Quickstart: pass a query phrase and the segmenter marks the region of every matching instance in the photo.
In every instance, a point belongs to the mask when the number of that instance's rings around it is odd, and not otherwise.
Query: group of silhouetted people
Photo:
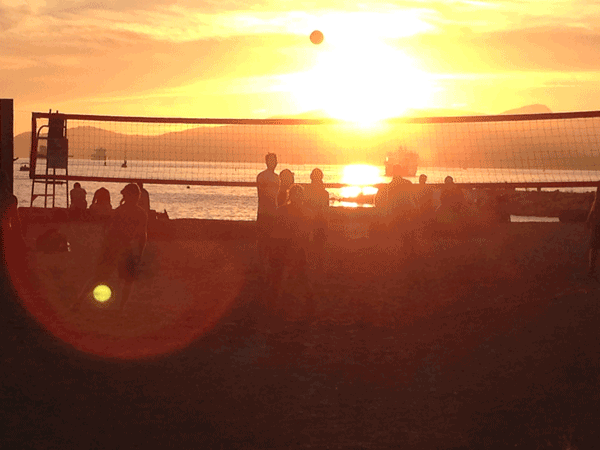
[[[120,309],[124,306],[130,295],[133,283],[139,273],[139,269],[147,238],[147,226],[150,209],[149,194],[141,182],[128,184],[121,190],[122,198],[117,208],[112,208],[110,192],[104,187],[99,188],[94,194],[91,205],[87,207],[87,193],[77,181],[70,193],[70,205],[71,217],[75,219],[89,218],[110,220],[104,235],[100,253],[93,276],[83,287],[81,292],[70,308],[77,311],[96,286],[107,283],[108,279],[115,270],[123,284],[119,303]]]
[[[133,283],[139,274],[139,269],[147,238],[147,231],[148,215],[141,201],[141,189],[138,184],[130,183],[121,190],[122,198],[119,206],[114,211],[108,227],[103,237],[100,253],[93,276],[88,281],[71,307],[74,311],[78,310],[94,288],[101,284],[106,284],[112,273],[116,270],[123,285],[120,297],[119,306],[123,308],[130,295]],[[107,195],[101,193],[100,197]]]
[[[427,184],[427,174],[421,174],[417,185],[399,175],[393,176],[391,182],[380,189],[375,198],[375,206],[381,210],[380,219],[387,224],[388,230],[394,232],[417,224],[430,224],[435,223],[447,225],[460,225],[467,214],[467,203],[462,189],[456,184],[451,176],[446,177],[439,196],[439,205],[435,204],[433,187]]]
[[[280,294],[285,273],[299,280],[306,290],[308,312],[314,312],[313,292],[309,281],[307,253],[311,250],[318,273],[322,273],[325,244],[327,240],[327,209],[329,205],[329,194],[323,185],[323,172],[317,168],[312,171],[309,184],[304,187],[295,183],[294,174],[288,168],[276,174],[277,156],[270,152],[265,159],[267,168],[256,177],[258,196],[257,230],[259,262],[272,290],[265,295],[275,300]],[[132,183],[123,187],[120,205],[113,211],[109,191],[103,187],[96,191],[89,210],[110,219],[93,276],[85,285],[71,308],[77,310],[96,285],[105,282],[115,269],[123,283],[120,306],[124,305],[130,294],[133,282],[137,277],[147,237],[149,198],[140,184]],[[466,205],[465,194],[448,176],[440,193],[440,206],[434,207],[432,186],[427,185],[427,175],[421,175],[417,187],[403,177],[395,177],[379,195],[384,195],[388,214],[392,217],[391,227],[400,227],[411,221],[439,219],[442,214],[458,217],[465,212]],[[9,180],[5,172],[0,172],[0,201],[2,264],[6,269],[5,258],[26,248],[18,212],[18,201],[10,191]],[[588,275],[595,278],[600,240],[600,183],[585,223],[590,231],[588,259]],[[87,209],[86,191],[76,182],[71,194],[71,208]]]
[[[275,171],[278,163],[276,154],[270,153],[265,156],[266,169],[258,174],[256,179],[258,198],[257,225],[257,243],[260,266],[272,289],[272,294],[275,298],[279,296],[285,275],[298,279],[306,290],[309,312],[315,308],[312,302],[312,289],[308,277],[308,264],[307,255],[310,246],[311,254],[315,255],[316,270],[323,270],[323,253],[327,236],[327,224],[326,211],[329,206],[329,194],[323,185],[323,172],[316,167],[310,175],[311,183],[305,188],[295,182],[294,174],[288,169],[284,169],[278,175]]]
[[[95,191],[92,201],[88,209],[87,195],[86,191],[79,182],[75,182],[73,188],[70,192],[70,203],[69,208],[71,218],[76,219],[90,218],[93,219],[109,219],[113,214],[113,210],[110,193],[106,188],[102,187]],[[150,201],[148,191],[143,187],[143,183],[139,182],[137,184],[140,189],[140,194],[139,205],[149,214],[150,212]]]

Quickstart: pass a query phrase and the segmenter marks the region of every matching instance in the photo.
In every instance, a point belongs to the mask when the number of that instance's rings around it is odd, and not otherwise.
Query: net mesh
[[[280,169],[287,168],[306,177],[297,181],[306,182],[311,169],[318,166],[324,170],[327,186],[352,184],[334,167],[355,164],[368,164],[381,168],[379,182],[387,182],[394,172],[411,178],[425,172],[431,183],[441,183],[448,174],[461,184],[515,183],[525,186],[539,183],[584,186],[598,181],[600,166],[600,112],[582,112],[513,116],[486,116],[392,120],[368,126],[329,120],[282,120],[194,119],[119,117],[48,113],[33,113],[32,177],[48,177],[44,152],[48,149],[49,119],[57,117],[65,121],[64,134],[68,141],[68,170],[52,176],[62,178],[113,181],[142,180],[147,183],[212,185],[221,186],[252,186],[268,152],[277,153]]]

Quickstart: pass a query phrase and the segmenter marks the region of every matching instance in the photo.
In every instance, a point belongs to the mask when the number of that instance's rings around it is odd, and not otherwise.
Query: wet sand
[[[100,244],[92,224],[57,223],[72,243],[71,254],[43,254],[29,250],[27,281],[20,281],[22,302],[5,301],[2,313],[2,407],[5,430],[1,439],[8,447],[67,448],[107,447],[248,448],[539,448],[588,448],[598,443],[598,326],[600,284],[585,278],[587,239],[582,224],[544,223],[504,224],[460,236],[419,234],[413,255],[400,237],[347,239],[348,233],[335,233],[328,242],[326,274],[312,273],[318,313],[310,324],[303,321],[304,298],[293,283],[287,283],[276,313],[264,308],[264,287],[255,264],[251,225],[244,224],[229,232],[222,223],[175,222],[177,230],[156,232],[149,242],[141,277],[123,313],[90,302],[77,315],[68,310],[72,297],[93,268],[89,262]],[[28,245],[32,243],[46,223],[28,226]]]

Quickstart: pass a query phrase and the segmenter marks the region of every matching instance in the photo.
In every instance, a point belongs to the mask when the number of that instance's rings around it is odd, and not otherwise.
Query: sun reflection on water
[[[357,199],[374,196],[379,190],[373,185],[386,182],[382,175],[379,167],[365,164],[353,164],[344,167],[342,178],[341,182],[348,185],[340,189],[340,194],[343,199]],[[345,206],[358,206],[358,203],[349,203]]]

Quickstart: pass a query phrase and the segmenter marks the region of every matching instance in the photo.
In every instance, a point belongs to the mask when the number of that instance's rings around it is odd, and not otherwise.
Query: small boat
[[[19,169],[21,171],[29,171],[30,169],[29,165],[25,163],[21,165]]]

